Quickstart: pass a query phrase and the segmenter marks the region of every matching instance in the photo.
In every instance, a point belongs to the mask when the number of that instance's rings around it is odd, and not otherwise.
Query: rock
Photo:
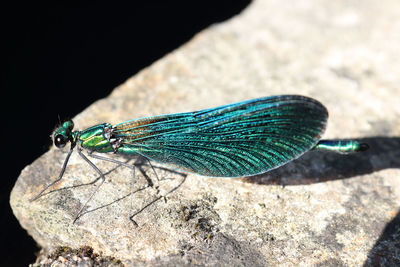
[[[92,248],[86,246],[78,249],[74,249],[67,247],[57,247],[55,251],[48,256],[40,254],[36,263],[31,265],[32,267],[51,266],[77,266],[84,267],[97,266],[120,267],[124,266],[121,261],[112,257],[102,257],[102,255],[94,253]],[[41,253],[45,252],[42,249]]]
[[[60,246],[76,248],[89,245],[97,253],[118,258],[126,265],[264,265],[348,265],[399,264],[400,257],[398,221],[400,197],[400,137],[396,137],[400,131],[400,62],[397,57],[400,40],[400,14],[395,0],[380,2],[368,1],[361,3],[345,1],[321,2],[311,0],[296,2],[256,0],[240,15],[228,21],[211,27],[195,36],[192,40],[119,86],[109,97],[98,101],[74,118],[76,129],[84,129],[95,124],[106,122],[113,124],[139,117],[196,110],[263,96],[282,94],[301,94],[317,99],[329,108],[330,118],[324,138],[356,138],[369,143],[372,148],[367,152],[345,156],[314,151],[280,168],[265,174],[243,179],[218,179],[185,174],[154,164],[160,182],[146,161],[113,155],[109,157],[137,165],[135,191],[130,209],[131,170],[101,160],[92,160],[106,174],[106,180],[88,204],[88,210],[73,224],[76,214],[95,189],[95,185],[78,186],[97,179],[96,173],[74,152],[62,180],[54,187],[55,191],[30,202],[45,186],[57,178],[68,149],[52,149],[23,170],[12,192],[10,202],[15,215],[23,226],[46,252]],[[137,227],[129,219],[133,213]],[[155,184],[149,187],[149,179]]]

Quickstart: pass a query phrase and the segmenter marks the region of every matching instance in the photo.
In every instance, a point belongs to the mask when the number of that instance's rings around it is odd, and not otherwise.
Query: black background
[[[141,3],[134,1],[129,4],[112,5],[104,2],[88,3],[73,6],[65,6],[59,4],[40,6],[35,2],[28,4],[20,2],[1,10],[1,30],[5,67],[2,73],[2,131],[2,169],[0,202],[1,206],[1,249],[0,266],[26,266],[35,260],[35,252],[39,250],[35,243],[20,226],[12,213],[9,203],[9,194],[21,170],[50,148],[51,142],[49,136],[58,122],[73,117],[95,101],[108,95],[114,88],[139,71],[191,39],[194,35],[211,24],[226,20],[239,13],[248,5],[250,1],[240,0],[221,0],[215,1],[204,0],[200,1],[148,1]]]

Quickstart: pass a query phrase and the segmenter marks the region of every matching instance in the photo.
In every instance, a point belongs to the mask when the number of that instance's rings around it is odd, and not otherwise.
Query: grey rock
[[[189,42],[139,73],[114,90],[110,96],[91,105],[74,119],[76,129],[84,129],[95,124],[106,122],[113,124],[139,117],[196,110],[263,96],[282,94],[302,94],[318,99],[329,109],[330,118],[324,138],[356,138],[369,143],[372,149],[364,153],[346,156],[314,151],[280,168],[265,174],[243,179],[219,179],[182,174],[154,163],[160,182],[145,161],[110,155],[117,159],[138,165],[136,191],[133,197],[133,211],[130,207],[131,170],[107,162],[93,161],[106,174],[106,181],[89,204],[88,210],[73,224],[74,217],[94,189],[94,185],[77,186],[97,179],[96,173],[74,152],[63,180],[55,186],[56,190],[33,202],[28,201],[57,176],[68,149],[52,149],[23,170],[12,192],[10,202],[15,215],[23,226],[46,252],[58,246],[80,247],[89,246],[106,256],[114,256],[127,265],[244,265],[253,266],[270,265],[337,266],[382,265],[400,264],[400,236],[398,224],[400,199],[400,62],[398,54],[400,39],[400,11],[396,0],[374,1],[291,1],[256,0],[240,15],[226,22],[215,25],[198,34]],[[133,213],[138,228],[128,219]],[[146,175],[155,184],[149,187]]]

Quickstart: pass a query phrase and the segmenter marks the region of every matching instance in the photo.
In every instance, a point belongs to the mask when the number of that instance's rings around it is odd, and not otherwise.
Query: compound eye
[[[56,135],[54,139],[54,143],[57,148],[63,148],[66,144],[68,141],[63,135],[59,134],[57,135]]]

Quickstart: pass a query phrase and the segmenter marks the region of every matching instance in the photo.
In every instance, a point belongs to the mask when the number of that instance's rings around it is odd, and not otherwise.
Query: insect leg
[[[131,193],[131,198],[130,202],[131,210],[133,210],[133,196],[135,180],[135,167],[136,166],[127,164],[127,163],[106,157],[97,155],[92,152],[88,152],[88,156],[93,158],[110,162],[123,166],[124,166],[132,170],[133,176],[132,174]],[[164,196],[160,196],[159,193],[158,186],[156,186],[157,194],[158,195],[155,200],[154,200],[143,208],[138,212],[134,213],[133,215],[129,217],[130,221],[133,223],[135,227],[139,226],[133,218],[133,217],[155,202],[161,199],[165,199],[163,200],[166,201],[166,197]],[[158,182],[160,180],[157,173],[155,169],[148,158],[144,157],[148,162],[157,178]],[[93,196],[94,194],[104,181],[102,177],[102,183],[98,186],[85,205],[88,203]],[[78,218],[82,215],[82,211],[86,207],[84,206],[78,214]],[[91,161],[90,163],[94,165]]]
[[[131,198],[130,202],[131,210],[133,210],[133,198],[135,179],[135,167],[126,163],[116,160],[101,156],[90,153],[88,155],[93,158],[94,158],[110,162],[124,166],[132,170],[133,176],[132,174],[131,191]],[[138,226],[136,222],[131,218],[130,219],[132,222],[136,227]]]
[[[160,180],[156,171],[155,170],[155,169],[151,163],[151,162],[147,157],[141,156],[143,157],[147,160],[153,171],[155,175],[157,180],[160,181]]]
[[[158,176],[157,172],[156,172],[154,167],[151,163],[151,161],[146,157],[144,157],[148,162],[152,169],[155,175],[158,182],[160,182],[159,176]],[[156,190],[157,195],[159,195],[160,191],[159,189],[159,185],[157,183]],[[163,196],[159,196],[164,199],[165,202],[167,202],[165,195]]]
[[[39,194],[30,200],[31,202],[36,200],[41,197],[46,190],[51,187],[62,179],[63,175],[65,171],[70,157],[73,151],[74,146],[71,145],[70,151],[69,151],[65,160],[64,161],[63,166],[59,175],[58,178],[45,187]]]
[[[91,194],[90,196],[85,203],[81,208],[73,221],[74,224],[79,218],[82,214],[83,211],[86,207],[89,202],[93,197],[105,180],[105,176],[104,175],[97,166],[88,159],[82,152],[82,148],[78,147],[78,152],[81,157],[100,175],[101,182],[100,183]]]
[[[135,182],[135,167],[129,164],[116,160],[101,156],[94,154],[90,153],[87,155],[93,158],[102,160],[114,163],[128,168],[132,170],[133,172],[132,184],[136,183]]]

